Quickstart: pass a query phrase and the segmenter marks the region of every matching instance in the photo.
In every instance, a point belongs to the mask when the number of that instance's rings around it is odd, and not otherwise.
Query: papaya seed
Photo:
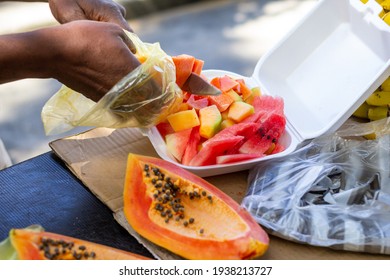
[[[199,232],[201,234],[205,233],[204,232],[204,229],[200,229]]]
[[[184,221],[183,225],[186,227],[188,226],[188,221]]]
[[[194,218],[190,218],[189,221],[190,224],[194,223],[195,219],[194,221]]]

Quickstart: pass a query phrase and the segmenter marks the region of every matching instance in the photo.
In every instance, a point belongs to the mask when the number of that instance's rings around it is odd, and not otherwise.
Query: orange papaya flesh
[[[268,235],[245,209],[218,188],[190,172],[172,163],[161,159],[133,154],[129,154],[128,158],[124,192],[124,212],[128,222],[138,234],[152,242],[178,255],[188,259],[250,259],[258,257],[265,253],[268,247],[269,241]]]
[[[186,54],[182,54],[177,56],[173,56],[172,59],[175,65],[176,69],[176,81],[177,85],[181,88],[184,84],[192,72],[193,70],[194,64],[196,60],[195,57]]]
[[[12,245],[16,251],[19,259],[24,260],[145,260],[150,259],[143,256],[133,253],[103,245],[54,233],[43,231],[42,227],[40,230],[25,228],[27,229],[12,229],[10,232],[10,240]]]

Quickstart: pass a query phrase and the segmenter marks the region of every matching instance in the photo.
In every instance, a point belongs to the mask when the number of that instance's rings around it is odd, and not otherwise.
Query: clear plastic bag
[[[106,127],[114,128],[129,127],[149,127],[158,123],[170,113],[176,111],[182,99],[182,92],[176,83],[176,73],[175,66],[171,58],[163,51],[158,43],[151,44],[142,42],[134,33],[126,32],[136,47],[136,55],[143,63],[122,79],[105,95],[97,103],[65,86],[49,99],[42,109],[41,116],[46,135],[58,134],[79,126]]]
[[[241,204],[254,216],[258,223],[262,225],[272,234],[295,242],[350,251],[390,254],[390,118],[368,123],[347,122],[338,132],[305,142],[293,153],[285,157],[262,162],[250,170],[248,191]],[[376,140],[362,140],[361,136],[376,133]]]

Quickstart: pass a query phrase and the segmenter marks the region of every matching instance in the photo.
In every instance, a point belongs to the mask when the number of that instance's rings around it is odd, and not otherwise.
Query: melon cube
[[[167,119],[170,124],[174,130],[175,131],[179,131],[191,128],[199,125],[200,121],[197,114],[195,109],[190,109],[192,110],[186,110],[177,112],[167,116]]]
[[[223,120],[227,120],[228,118],[228,110],[224,110],[226,111],[221,112],[221,115]]]
[[[241,122],[241,121],[254,113],[254,107],[251,105],[245,102],[241,101],[236,101],[238,102],[234,102],[229,108],[228,114],[228,118],[236,122]]]
[[[222,120],[222,117],[220,112],[217,106],[216,105],[213,105],[206,107],[199,110],[200,126],[200,128],[199,132],[201,136],[207,139],[211,138],[212,137],[219,131]]]
[[[222,130],[235,124],[235,122],[233,120],[229,119],[224,119],[221,123],[221,130]]]
[[[235,91],[232,89],[226,92],[226,94],[230,96],[235,101],[243,101],[242,97]]]
[[[255,97],[259,97],[261,96],[261,92],[259,87],[255,87],[251,89],[251,94],[244,99],[244,100],[246,103],[253,104],[253,99],[254,101]]]

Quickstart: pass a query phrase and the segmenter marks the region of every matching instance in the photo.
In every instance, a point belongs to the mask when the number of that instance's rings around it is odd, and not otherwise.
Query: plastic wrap
[[[158,43],[151,44],[142,42],[135,34],[126,32],[136,47],[136,55],[143,63],[127,75],[96,103],[77,92],[65,86],[49,99],[42,109],[41,115],[45,131],[47,135],[62,133],[78,126],[107,127],[113,128],[130,127],[149,127],[158,123],[170,113],[176,110],[182,99],[182,92],[176,83],[176,73],[175,66],[171,58],[160,47]]]
[[[262,162],[250,170],[248,191],[241,204],[254,216],[258,223],[264,226],[271,234],[297,242],[343,250],[386,254],[390,254],[390,117],[382,120],[369,123],[362,123],[348,122],[336,133],[327,135],[302,143],[296,151],[285,157]],[[360,136],[376,133],[376,140],[366,140]]]

